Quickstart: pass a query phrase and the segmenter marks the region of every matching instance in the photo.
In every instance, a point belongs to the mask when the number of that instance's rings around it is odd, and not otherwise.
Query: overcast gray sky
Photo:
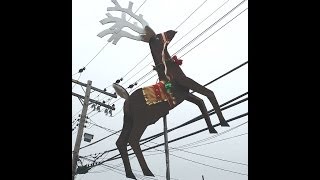
[[[121,38],[117,45],[107,44],[110,34],[102,39],[96,35],[111,26],[98,22],[106,17],[107,7],[113,7],[111,0],[72,0],[72,78],[87,84],[88,79],[92,81],[92,86],[102,89],[106,88],[108,92],[115,92],[110,85],[118,79],[122,77],[150,52],[149,45],[146,43],[125,38]],[[248,128],[248,115],[229,123],[231,127],[215,127],[219,134],[210,134],[206,131],[182,140],[169,144],[169,148],[176,148],[191,152],[189,153],[175,149],[170,149],[170,169],[171,179],[188,180],[204,179],[239,180],[248,180],[248,167]],[[201,84],[207,83],[248,60],[248,9],[243,13],[192,50],[187,52],[249,6],[247,1],[240,6],[177,55],[183,59],[182,69],[186,75]],[[205,0],[132,0],[134,12],[145,1],[137,13],[142,15],[157,34],[177,27]],[[205,2],[190,18],[177,29],[178,32],[171,43],[171,45],[184,36],[178,43],[168,49],[169,53],[173,54],[243,0],[211,0]],[[89,122],[93,122],[102,127],[87,124],[83,132],[95,135],[91,142],[96,141],[111,134],[110,130],[117,131],[122,128],[123,117],[122,108],[124,100],[111,98],[96,92],[92,92],[89,98],[101,101],[105,100],[109,104],[115,104],[116,109],[111,117],[104,114],[104,107],[99,114],[91,108],[88,109]],[[237,70],[206,87],[213,90],[220,104],[248,91],[248,63]],[[159,152],[165,149],[161,146],[156,149],[143,152],[149,167],[156,177],[144,177],[136,158],[131,159],[132,170],[138,179],[165,179],[165,154]],[[122,159],[106,162],[106,166],[97,166],[86,174],[77,176],[77,180],[126,180]],[[199,115],[201,110],[195,105],[185,101],[167,115],[169,129],[177,126]],[[122,82],[125,88],[136,81],[152,69],[153,62],[152,57],[148,57],[128,74],[124,78]],[[114,148],[118,136],[114,135],[98,143],[80,150],[80,156],[85,156],[106,151]],[[197,122],[174,131],[168,134],[169,140],[174,139],[207,127],[203,119]],[[226,120],[239,115],[248,112],[248,101],[223,111]],[[148,127],[142,137],[148,137],[163,131],[163,122],[161,118],[158,122]],[[81,112],[82,106],[78,98],[72,96],[72,122]],[[72,83],[73,92],[84,95],[85,87],[81,87]],[[222,5],[223,6],[199,26],[186,36],[188,32],[213,12]],[[203,98],[208,110],[213,109],[207,98],[195,92],[198,97]],[[110,158],[119,152],[115,151],[104,155],[97,161]],[[163,136],[145,145],[151,146],[164,141]],[[141,86],[153,85],[157,80],[155,76]],[[193,147],[185,148],[178,147],[202,140]],[[129,0],[118,0],[121,6],[128,7]],[[211,115],[212,124],[218,123],[217,115]],[[138,86],[156,73],[155,72],[138,82]],[[72,151],[76,137],[77,128],[72,133],[73,142]],[[86,70],[80,74],[76,74],[80,68],[86,66]],[[114,16],[119,17],[119,13],[109,12]],[[81,147],[90,143],[82,141]],[[98,54],[104,45],[106,47]],[[83,160],[84,164],[90,163]],[[143,150],[147,146],[141,146]],[[76,123],[72,123],[74,128]]]

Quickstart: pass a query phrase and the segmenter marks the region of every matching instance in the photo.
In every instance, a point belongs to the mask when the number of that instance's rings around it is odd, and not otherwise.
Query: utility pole
[[[166,180],[170,180],[170,175],[169,160],[169,154],[168,143],[167,128],[167,123],[166,116],[163,117],[164,127],[164,134],[165,148],[166,164]]]
[[[79,126],[76,140],[73,153],[72,170],[72,180],[74,180],[76,172],[76,168],[79,155],[79,151],[82,138],[84,125],[86,116],[89,103],[89,99],[91,87],[92,81],[88,80],[88,81],[85,94],[83,106],[82,112],[80,118]]]
[[[72,79],[72,82],[86,87],[86,89],[85,96],[82,96],[73,92],[72,93],[73,96],[84,99],[82,112],[80,118],[79,126],[78,130],[75,144],[73,153],[72,166],[72,180],[74,180],[77,173],[77,162],[79,158],[79,154],[80,146],[83,134],[84,125],[88,107],[89,105],[89,101],[91,102],[99,105],[112,110],[115,110],[115,107],[105,104],[95,100],[89,98],[90,94],[90,90],[92,89],[99,92],[112,97],[115,98],[117,98],[117,96],[118,95],[109,93],[92,86],[92,81],[88,80],[87,84],[81,82],[76,80]]]

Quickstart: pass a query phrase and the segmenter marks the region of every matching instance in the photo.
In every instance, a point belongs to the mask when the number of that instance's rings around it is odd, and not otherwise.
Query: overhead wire
[[[185,150],[177,147],[169,147],[169,150],[173,150],[184,152],[191,154],[200,156],[212,159],[214,159],[227,162],[236,164],[241,165],[248,166],[248,164],[237,162],[224,159],[220,158],[213,157],[208,155],[205,155],[201,154],[188,151]],[[158,145],[158,143],[152,142],[150,143]],[[148,146],[144,144],[144,146],[145,146],[149,147]],[[158,151],[156,148],[154,149]],[[171,152],[173,151],[169,151]]]
[[[189,50],[187,52],[180,56],[180,58],[184,56],[190,52],[192,50],[201,44],[206,40],[212,36],[214,34],[224,27],[226,25],[232,21],[240,15],[245,11],[249,8],[247,8],[245,9],[238,14],[222,26],[217,30],[215,31],[207,37],[202,41]]]
[[[172,140],[168,141],[168,144],[174,142],[188,137],[202,132],[208,130],[208,126],[207,128],[202,129],[188,134]],[[237,116],[229,119],[229,120],[226,121],[229,122],[230,122],[240,118],[244,117],[248,115],[248,113],[244,113],[242,114]],[[98,163],[101,163],[117,159],[121,158],[118,156],[121,154],[117,154],[119,155],[116,155],[108,159],[101,162]],[[154,146],[153,146],[149,148],[143,149],[142,152],[151,149],[164,145],[164,143],[161,143],[161,144]],[[111,149],[113,150],[104,151],[106,152],[110,152],[115,150],[117,149]],[[215,125],[212,126],[215,127],[219,125],[220,124],[217,124]],[[130,155],[134,154],[132,153],[128,154]]]
[[[236,8],[241,5],[244,1],[245,1],[247,0],[244,0],[241,2],[235,7],[221,18],[217,21],[213,24],[215,24],[220,20],[230,13],[231,12]],[[207,39],[212,35],[214,34],[214,33],[212,34],[196,46],[194,47],[186,53],[183,56],[190,52],[193,49],[203,42]],[[151,71],[149,72],[140,78],[138,80],[139,81],[141,80],[151,73],[153,71]],[[157,75],[154,75],[147,80],[140,84],[140,86],[148,81],[152,78],[156,76]],[[200,36],[198,35],[197,37],[192,40],[193,41],[198,37]],[[232,21],[235,17],[232,20],[225,24],[225,25]],[[120,99],[117,99],[113,104],[117,101]],[[223,6],[226,2],[223,5],[218,8],[218,9]],[[116,112],[116,115],[119,114],[120,110],[117,114]],[[241,13],[236,16],[236,17],[242,13],[241,11]],[[186,44],[190,44],[191,40],[189,43]],[[202,33],[204,32],[200,33],[200,34],[204,34]],[[135,84],[137,84],[137,81],[136,82]],[[183,46],[186,47],[186,46],[187,45]],[[213,26],[212,24],[211,27]],[[222,27],[219,29],[220,30]],[[210,26],[209,27],[210,29]]]
[[[226,169],[213,166],[203,163],[192,160],[182,157],[178,156],[174,154],[170,154],[173,156],[178,158],[183,159],[187,161],[188,161],[198,164],[202,165],[216,169],[217,169],[228,172],[234,173],[236,174],[248,176],[248,174],[238,172],[229,170]]]
[[[100,164],[107,167],[111,169],[108,170],[115,169],[122,172],[124,171],[117,168],[114,166],[107,165],[105,164]],[[80,156],[79,158],[82,158],[92,162],[94,161],[90,159],[89,158]],[[143,172],[138,170],[133,169],[132,168],[133,171],[138,172]],[[165,176],[154,174],[155,176],[164,177],[165,177]],[[142,177],[144,176],[140,174],[139,174],[134,174]],[[174,180],[178,180],[175,178],[170,178],[170,179]],[[123,175],[125,175],[124,173]]]
[[[182,159],[192,162],[202,165],[216,169],[217,169],[233,173],[243,175],[248,175],[246,174],[234,171],[228,170],[226,169],[213,166],[203,163],[186,158],[170,153],[168,154],[171,156],[172,156]],[[156,150],[164,153],[164,151],[162,150],[154,149]],[[211,158],[213,157],[207,156],[205,157],[209,157]],[[194,153],[198,155],[200,154]],[[229,160],[228,162],[230,162]],[[234,163],[233,161],[232,163]]]
[[[194,38],[182,47],[177,51],[173,54],[178,54],[180,52],[196,40],[209,30],[218,23],[225,18],[232,12],[236,9],[246,1],[248,0],[244,0],[242,1],[229,11],[225,14],[212,24],[203,31],[200,33]]]
[[[199,147],[205,145],[212,144],[218,142],[219,142],[230,139],[238,137],[245,135],[249,134],[248,133],[244,133],[242,134],[241,134],[230,137],[219,140],[218,140],[211,142],[205,143],[203,144],[195,145],[184,147],[184,149],[188,149],[196,147]],[[180,146],[179,148],[181,148]]]
[[[201,5],[196,8],[188,17],[175,28],[175,30],[179,28],[182,25],[197,11],[207,0],[206,0],[204,1],[203,1]],[[123,76],[118,80],[116,80],[120,82],[120,80],[124,78],[126,76],[134,69],[142,62],[151,54],[149,53],[141,60],[131,69]],[[151,61],[132,76],[123,83],[122,84],[126,83],[127,82],[131,79],[136,75],[139,73],[146,67],[153,62]],[[142,79],[147,75],[145,75],[140,78],[141,79]],[[109,88],[111,86],[110,84]]]
[[[198,27],[211,16],[222,7],[230,0],[226,0],[225,2],[210,14],[204,19],[190,30],[184,35],[175,42],[168,47],[170,48],[174,46],[174,45],[178,43],[178,42],[184,38],[189,34],[196,28]]]
[[[144,79],[142,78],[141,78],[139,79]],[[154,76],[153,75],[153,77],[154,77]],[[149,77],[149,79],[150,79],[150,78]]]
[[[244,165],[246,165],[246,164],[233,161],[223,159],[219,158],[215,158],[211,156],[202,155],[200,154],[187,151],[179,149],[180,148],[170,148],[172,149],[176,149],[193,154],[194,154],[210,158],[228,162],[233,163]],[[246,174],[241,173],[234,171],[228,170],[209,165],[188,159],[184,159],[186,160],[200,164],[217,169],[226,171],[234,173],[244,175],[248,175]],[[219,134],[211,138],[215,138],[221,135],[231,131],[245,124],[246,123],[243,123],[235,127],[230,130],[227,130],[222,133]],[[151,147],[150,147],[146,145],[143,145],[149,147],[146,149],[142,150],[142,152],[151,149],[155,149],[157,151],[159,151],[164,152],[156,149],[155,148],[160,146],[164,144],[164,143],[161,144],[153,143],[158,145]],[[103,161],[98,162],[97,164],[100,165],[108,161],[118,159],[116,156],[113,157]],[[182,157],[175,155],[171,153],[169,154],[171,155],[179,158],[183,158]],[[233,119],[241,116],[242,115],[235,117],[227,121],[229,121]],[[135,153],[130,153],[132,154],[128,154],[128,155],[132,155]],[[170,142],[169,140],[168,144]],[[207,129],[209,128],[204,128]],[[172,140],[171,141],[172,143]]]
[[[249,122],[247,121],[243,123],[241,123],[241,124],[231,128],[218,134],[214,136],[213,136],[203,139],[190,143],[177,147],[180,149],[183,148],[186,148],[190,146],[204,142],[217,137],[218,136],[222,135],[231,131],[244,125]]]
[[[198,116],[186,122],[181,125],[175,127],[168,130],[168,132],[170,132],[177,129],[189,124],[190,124],[197,121],[198,120],[202,119],[204,117],[201,115]],[[163,133],[159,133],[157,134],[140,140],[140,145],[142,145],[163,135]],[[227,107],[220,106],[223,108],[221,108],[222,112],[223,110],[231,107],[242,102],[245,102],[242,100],[239,101],[232,104]],[[243,95],[243,94],[239,96],[235,98],[234,98],[223,104],[224,105],[228,105],[226,104],[230,103],[235,100],[242,97]],[[103,152],[102,154],[111,152],[117,150],[117,148],[113,148],[115,149],[108,150]],[[85,147],[89,146],[109,137],[109,136],[106,137],[101,139],[97,141],[86,146]],[[211,115],[214,114],[213,110],[209,111],[208,111],[210,116]],[[219,124],[215,125],[213,126],[218,126]],[[116,132],[120,132],[122,130],[120,130]],[[231,128],[231,130],[234,129],[236,128]],[[200,132],[195,132],[196,134]],[[180,137],[181,139],[185,137]],[[127,150],[130,151],[131,149]],[[236,129],[238,127],[237,125]],[[82,148],[84,148],[83,146]]]
[[[220,21],[223,19],[233,11],[246,1],[247,0],[243,0],[236,6],[229,11],[216,21],[203,31],[190,41],[181,48],[176,52],[173,54],[177,54],[178,53],[187,47],[206,32],[207,31],[210,29]],[[183,57],[184,56],[194,49],[209,38],[210,37],[221,29],[226,25],[229,23],[241,14],[246,10],[249,8],[246,8],[245,10],[241,12],[225,24],[217,30],[202,41],[191,49],[181,56],[179,57]],[[147,80],[145,82],[141,83],[141,85],[148,81],[152,78],[156,76],[158,74],[155,74]],[[146,77],[146,75],[145,75],[138,80],[140,80]]]
[[[216,81],[240,68],[246,64],[247,64],[247,61],[240,65],[230,70],[226,73],[225,73],[217,78],[205,84],[204,86],[206,86]],[[172,131],[179,128],[196,121],[201,119],[201,116],[203,115],[199,115],[199,116],[181,125],[179,126],[181,127],[176,127],[168,130],[168,132]],[[246,92],[220,105],[222,108],[228,104],[248,94],[248,92]],[[140,142],[147,141],[145,140],[153,139],[162,135],[164,133],[160,133],[153,136],[143,139],[140,140]],[[207,112],[209,113],[209,114],[214,112],[213,109]],[[101,138],[104,139],[106,138]],[[226,107],[225,109],[227,109]],[[119,131],[121,131],[120,129]]]
[[[81,75],[81,72],[85,70],[85,67],[86,67],[96,58],[109,43],[109,41],[107,44],[103,46],[97,54],[84,66],[84,68],[82,68],[82,71],[80,68],[79,72],[76,73],[72,75],[72,76],[76,74],[80,73],[80,75],[78,79],[78,81]],[[147,0],[145,0],[137,9],[135,12],[136,13],[138,12],[141,7],[145,4]],[[104,89],[111,87],[112,85],[112,84],[107,87]],[[127,20],[129,21],[132,17],[131,17]],[[97,98],[101,93],[96,97]]]
[[[211,142],[198,145],[190,146],[183,148],[185,149],[189,149],[202,146],[215,143],[218,142],[219,142],[231,139],[242,136],[249,134],[247,133],[243,133],[238,135],[237,135],[222,139]],[[147,154],[143,156],[145,156],[156,155],[161,153],[155,153],[153,154]],[[173,147],[168,148],[173,151],[178,151],[174,149],[171,148]],[[180,146],[179,146],[175,148],[180,148]]]
[[[202,1],[204,2],[199,6],[185,19],[175,28],[175,30],[177,29],[183,24],[197,11],[207,0],[204,0],[206,1]],[[131,69],[123,76],[121,77],[123,78],[125,77],[134,69],[143,61],[151,54],[149,53],[141,60]]]
[[[99,51],[85,66],[83,67],[86,67],[99,55],[102,51],[110,42],[107,42]],[[135,12],[135,13],[144,5],[147,0],[145,0],[138,8]],[[130,16],[130,19],[128,21],[132,18]],[[74,75],[77,74],[76,72]],[[80,73],[82,72],[77,72]]]
[[[81,74],[80,74],[77,80],[79,80],[81,76]],[[75,83],[72,88],[73,89],[76,85],[76,83]]]
[[[190,18],[197,10],[203,6],[203,4],[207,2],[207,0],[206,0],[202,2],[201,5],[196,8],[185,20],[178,25],[175,29],[176,30]]]
[[[174,54],[176,54],[188,46],[198,38],[204,34],[207,31],[220,21],[237,8],[243,3],[247,0],[243,0],[236,6],[227,13],[214,23],[207,28],[207,29],[203,31],[198,35],[181,48]],[[132,86],[137,85],[137,82],[143,79],[149,75],[154,70],[151,70],[146,74],[141,77],[133,84],[128,87]],[[203,22],[215,12],[228,2],[227,0],[225,3],[224,3],[220,6],[212,13],[208,16],[202,21],[197,25],[197,26]],[[192,50],[210,37],[215,33],[222,28],[222,27],[220,28],[204,40],[196,46],[183,55],[181,57],[185,55],[191,51]],[[151,77],[147,79],[147,80],[140,84],[139,85],[139,86],[135,88],[135,90],[143,84],[150,80],[152,78],[156,76],[158,74],[156,74]],[[242,13],[242,12],[239,14],[230,21],[226,23],[223,27],[234,19],[239,15]],[[122,111],[118,111],[113,117],[114,117],[120,113]],[[119,98],[112,103],[113,104],[121,99]],[[139,73],[141,70],[137,72]],[[129,78],[130,80],[133,76],[130,78]],[[147,56],[143,59],[144,60]],[[136,72],[135,76],[137,74]],[[126,83],[128,81],[127,79]],[[151,63],[147,64],[148,65]],[[140,62],[142,62],[141,60]]]

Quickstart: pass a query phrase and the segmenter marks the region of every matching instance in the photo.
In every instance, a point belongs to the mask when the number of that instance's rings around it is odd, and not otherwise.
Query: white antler
[[[118,42],[121,37],[125,37],[139,41],[141,41],[144,39],[139,35],[143,35],[146,33],[144,28],[149,24],[144,20],[142,15],[137,16],[137,15],[133,13],[132,8],[133,4],[130,0],[128,7],[129,8],[122,8],[117,1],[118,0],[111,0],[115,5],[115,7],[108,7],[107,10],[110,11],[119,11],[123,12],[121,18],[115,17],[113,16],[109,13],[106,14],[107,16],[108,17],[100,21],[101,24],[114,23],[115,23],[113,26],[99,33],[98,36],[102,38],[103,37],[109,34],[113,34],[112,35],[108,40],[109,42],[114,41],[111,43],[115,44]],[[137,23],[132,24],[126,20],[126,14],[130,15],[132,17],[141,23],[142,27],[137,26]],[[139,34],[138,36],[133,35],[121,29],[125,27],[127,27],[131,29]]]

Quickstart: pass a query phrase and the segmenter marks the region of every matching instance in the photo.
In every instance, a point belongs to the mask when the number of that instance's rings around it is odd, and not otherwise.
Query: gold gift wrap
[[[160,82],[154,85],[149,86],[142,88],[143,93],[146,103],[146,104],[151,105],[156,104],[160,102],[167,101],[170,105],[174,105],[175,103],[175,99],[172,95],[172,93],[167,93],[166,89],[165,88],[164,83],[165,82],[161,81]]]

